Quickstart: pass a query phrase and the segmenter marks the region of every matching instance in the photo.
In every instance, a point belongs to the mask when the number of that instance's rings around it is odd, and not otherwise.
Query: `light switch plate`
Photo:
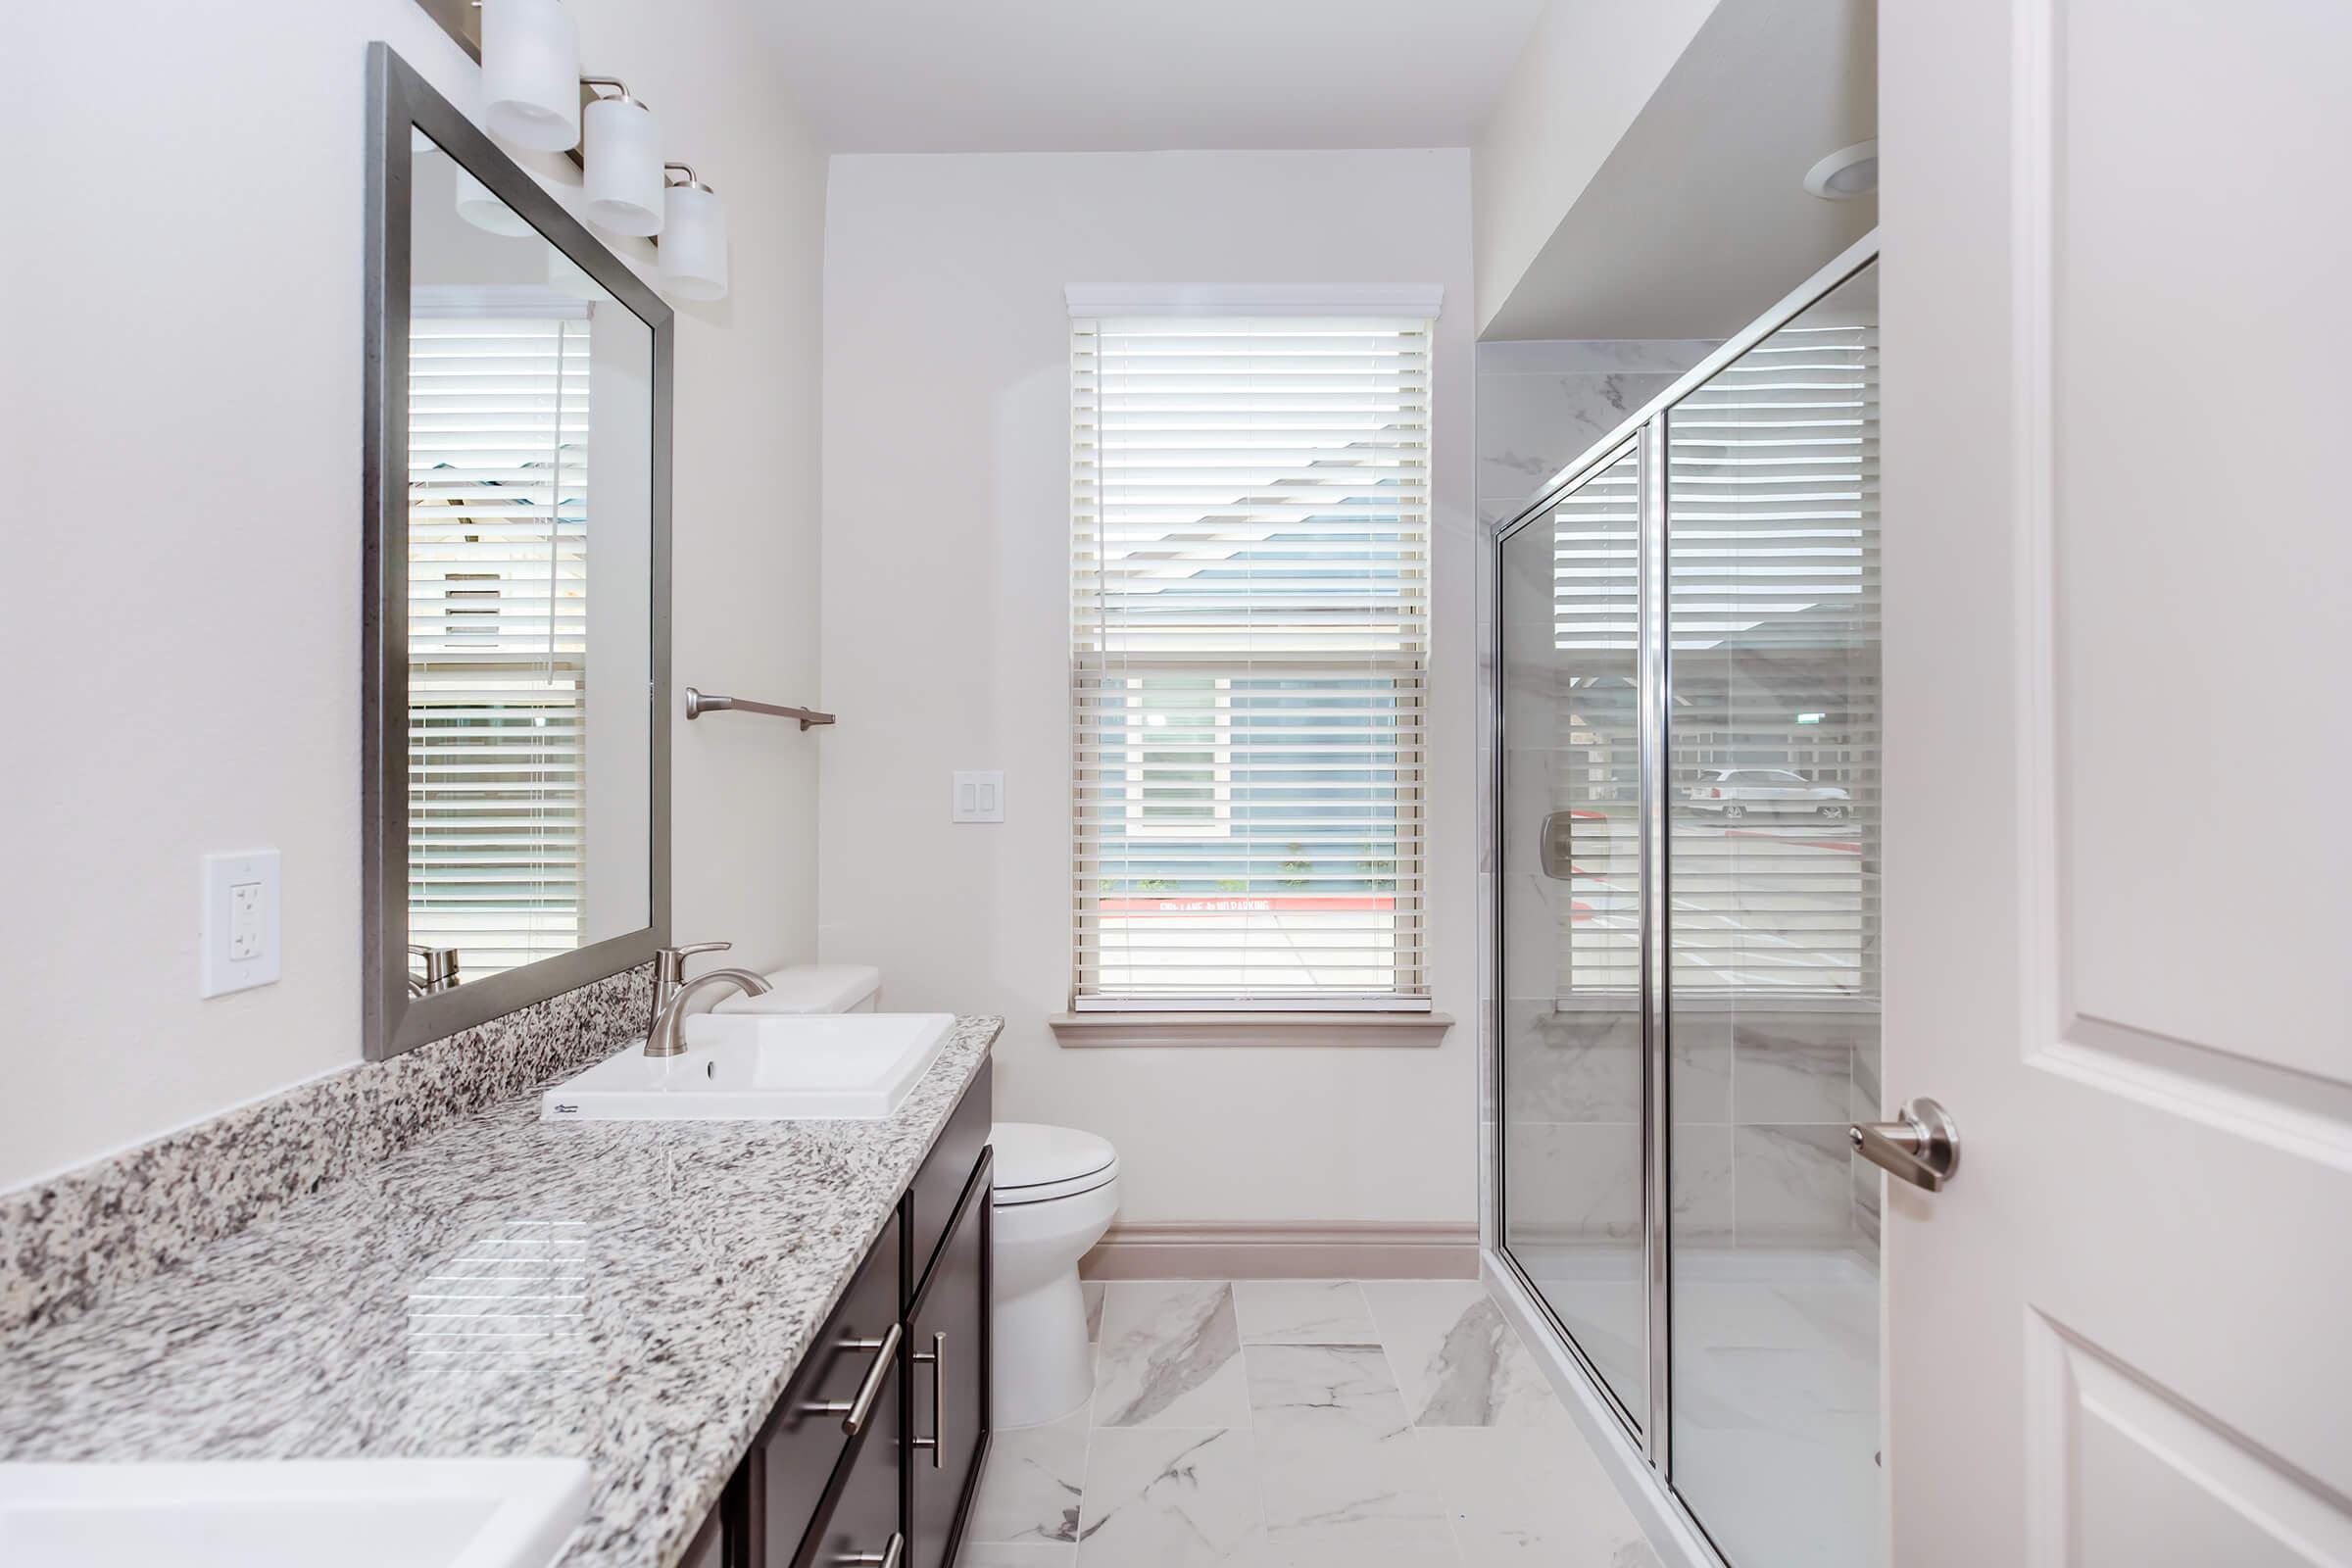
[[[264,850],[203,856],[202,869],[199,995],[209,998],[276,982],[280,976],[279,851]]]
[[[952,820],[958,823],[1000,823],[1004,821],[1004,775],[1002,771],[956,771],[954,775],[954,790],[952,800]]]

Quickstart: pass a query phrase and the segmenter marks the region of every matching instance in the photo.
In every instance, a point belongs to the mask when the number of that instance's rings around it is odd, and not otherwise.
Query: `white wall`
[[[1003,1012],[999,1115],[1086,1126],[1111,1139],[1122,1153],[1123,1220],[1469,1220],[1475,1213],[1473,580],[1469,154],[1455,151],[841,157],[832,164],[826,218],[823,696],[842,722],[822,740],[821,945],[825,958],[880,963],[887,1006]],[[1069,985],[1068,325],[1062,285],[1071,282],[1439,282],[1447,289],[1437,351],[1433,901],[1436,1005],[1462,1019],[1441,1048],[1060,1049],[1044,1020],[1066,1005]],[[1004,768],[1008,804],[1003,826],[950,825],[950,774],[956,768]]]
[[[1475,233],[1478,327],[1487,326],[1719,0],[1551,0],[1482,130],[1475,149]]]
[[[0,772],[0,824],[11,895],[1,906],[0,1187],[86,1159],[359,1058],[361,449],[365,43],[383,38],[464,109],[475,101],[476,71],[411,0],[196,6],[140,0],[108,6],[9,6],[0,41],[15,80],[0,102],[0,140],[37,202],[0,252],[12,317],[1,361],[0,692],[12,720]],[[729,200],[737,295],[678,313],[675,490],[676,679],[790,700],[814,688],[815,446],[821,163],[764,63],[741,0],[570,0],[591,67],[622,74],[662,115],[668,142]],[[675,925],[684,938],[730,936],[755,963],[806,957],[812,946],[811,752],[789,725],[719,722],[675,728]],[[283,978],[274,986],[204,1003],[196,997],[199,855],[261,844],[283,851]],[[546,178],[577,179],[568,163],[540,158]]]

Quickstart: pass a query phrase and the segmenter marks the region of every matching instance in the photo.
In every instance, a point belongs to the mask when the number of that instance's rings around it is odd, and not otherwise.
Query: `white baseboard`
[[[1081,1274],[1088,1279],[1475,1279],[1479,1274],[1478,1227],[1473,1221],[1451,1222],[1139,1222],[1114,1226],[1081,1262]]]
[[[1574,1358],[1556,1343],[1549,1323],[1513,1271],[1483,1251],[1481,1275],[1504,1315],[1531,1350],[1666,1568],[1728,1568],[1724,1560],[1690,1520],[1679,1501],[1637,1449],[1616,1413]]]

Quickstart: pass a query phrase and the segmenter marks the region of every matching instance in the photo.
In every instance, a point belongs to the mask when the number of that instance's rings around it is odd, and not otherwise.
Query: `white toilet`
[[[880,972],[875,966],[857,964],[799,964],[766,975],[772,989],[757,998],[737,993],[717,1002],[713,1010],[725,1012],[775,1013],[832,1013],[875,1011],[878,1004]]]
[[[1107,1141],[1083,1131],[1035,1123],[1000,1122],[993,1126],[994,1168],[993,1416],[996,1427],[1019,1427],[1051,1422],[1076,1411],[1091,1397],[1094,1368],[1077,1263],[1107,1229],[1118,1201],[1116,1152]],[[777,1013],[821,1013],[876,1010],[880,970],[865,964],[796,965],[768,976],[772,990],[759,997],[732,996],[717,1004],[718,1010]]]
[[[1077,1263],[1110,1224],[1118,1200],[1116,1152],[1107,1141],[1083,1131],[1035,1123],[998,1122],[991,1131],[994,1153],[993,1418],[1000,1429],[1053,1422],[1081,1408],[1091,1396],[1095,1373]]]

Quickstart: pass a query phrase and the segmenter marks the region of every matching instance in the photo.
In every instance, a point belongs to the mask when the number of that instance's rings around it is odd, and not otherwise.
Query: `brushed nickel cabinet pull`
[[[941,1332],[933,1334],[933,1349],[913,1352],[911,1360],[919,1364],[927,1363],[933,1367],[932,1413],[934,1434],[928,1438],[918,1436],[911,1439],[912,1447],[930,1449],[932,1468],[939,1469],[943,1467],[946,1404],[944,1387],[945,1383],[945,1346],[947,1334]]]
[[[849,1339],[841,1342],[840,1348],[846,1349],[870,1349],[876,1353],[853,1400],[806,1401],[801,1408],[804,1414],[841,1414],[846,1435],[857,1436],[869,1415],[903,1336],[901,1325],[894,1323],[881,1339]]]
[[[903,1533],[894,1532],[885,1551],[878,1553],[863,1552],[838,1554],[833,1561],[842,1568],[899,1568],[904,1551],[905,1538]]]

